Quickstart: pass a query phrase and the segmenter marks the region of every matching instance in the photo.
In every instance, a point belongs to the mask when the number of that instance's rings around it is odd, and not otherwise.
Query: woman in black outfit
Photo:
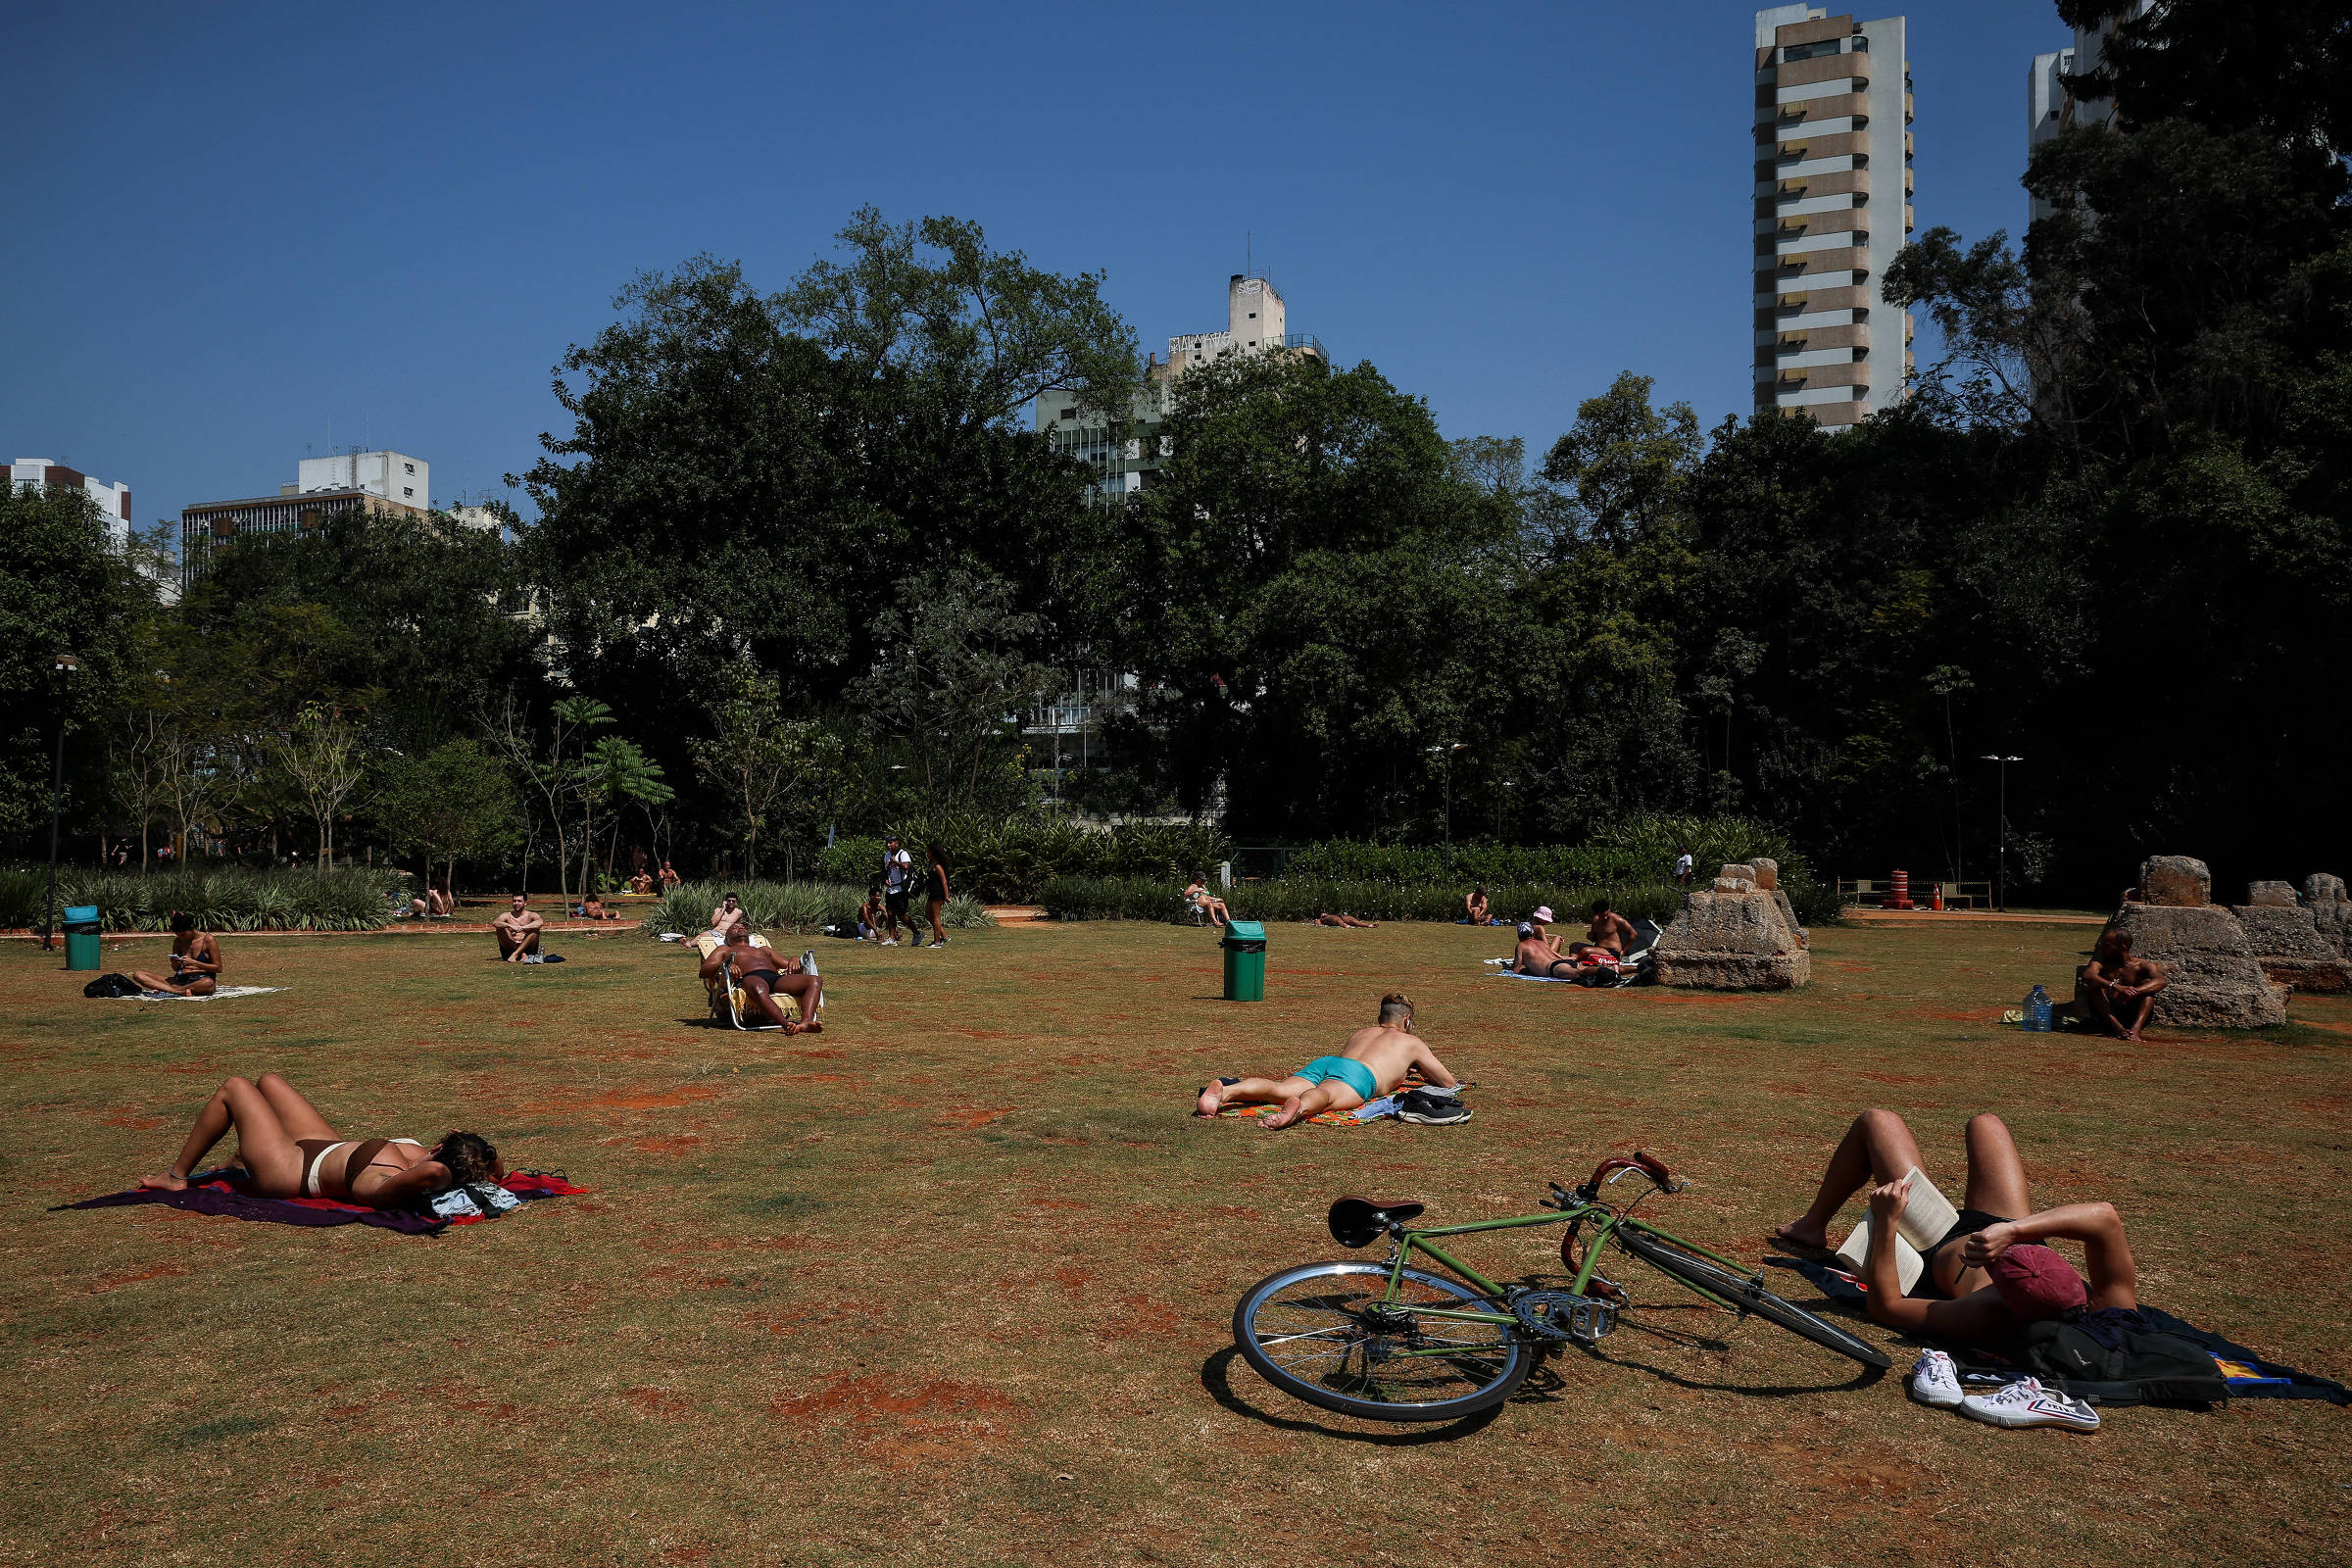
[[[936,843],[926,848],[927,865],[927,917],[933,932],[933,946],[945,945],[948,939],[942,926],[941,913],[950,897],[947,860],[943,851]]]

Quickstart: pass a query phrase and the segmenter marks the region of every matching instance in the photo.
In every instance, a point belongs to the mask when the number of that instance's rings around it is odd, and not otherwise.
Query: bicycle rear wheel
[[[1892,1365],[1891,1359],[1881,1349],[1840,1327],[1792,1304],[1767,1291],[1750,1279],[1654,1235],[1627,1226],[1615,1231],[1615,1238],[1626,1250],[1690,1287],[1763,1318],[1821,1347],[1870,1367],[1885,1369]]]
[[[1337,1261],[1298,1266],[1272,1274],[1247,1290],[1237,1306],[1232,1324],[1237,1348],[1263,1379],[1287,1395],[1326,1409],[1370,1419],[1399,1422],[1444,1422],[1487,1410],[1507,1398],[1529,1375],[1535,1353],[1508,1326],[1426,1316],[1429,1309],[1501,1312],[1499,1307],[1457,1281],[1418,1269],[1403,1269],[1395,1301],[1386,1301],[1389,1267],[1368,1261]]]

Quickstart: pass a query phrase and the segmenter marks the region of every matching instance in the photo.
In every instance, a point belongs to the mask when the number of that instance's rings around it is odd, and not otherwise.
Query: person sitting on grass
[[[599,894],[589,893],[577,912],[579,918],[595,921],[616,921],[622,918],[618,911],[607,909]]]
[[[136,970],[129,978],[144,991],[163,992],[178,996],[203,997],[215,993],[222,966],[218,941],[211,933],[200,930],[192,914],[173,910],[170,922],[173,937],[171,963],[172,973],[167,977]]]
[[[1279,1109],[1258,1119],[1267,1128],[1283,1128],[1327,1110],[1349,1110],[1402,1088],[1409,1075],[1437,1088],[1458,1088],[1458,1081],[1412,1029],[1413,1005],[1403,994],[1392,992],[1381,998],[1378,1023],[1353,1031],[1338,1054],[1321,1056],[1287,1078],[1222,1078],[1202,1088],[1197,1097],[1196,1115],[1214,1116],[1226,1104],[1277,1104]]]
[[[513,897],[511,907],[492,920],[503,961],[519,962],[527,956],[536,956],[539,951],[540,937],[545,925],[543,917],[528,907],[525,896],[518,894]]]
[[[2133,956],[2132,932],[2111,927],[2100,934],[2091,959],[2078,979],[2075,998],[2084,1012],[2120,1040],[2137,1042],[2151,1012],[2155,996],[2170,983],[2156,962]]]
[[[655,882],[653,874],[647,870],[641,869],[629,879],[629,887],[631,894],[640,897],[649,896],[654,892]]]
[[[879,884],[870,885],[864,902],[857,916],[858,937],[861,940],[882,941],[886,917],[882,890]]]
[[[1310,923],[1322,926],[1356,929],[1367,929],[1376,928],[1377,922],[1362,920],[1345,912],[1339,913],[1319,912]]]
[[[386,1209],[416,1207],[424,1197],[464,1184],[501,1181],[506,1171],[494,1148],[473,1132],[452,1131],[430,1150],[413,1138],[345,1140],[283,1076],[269,1071],[255,1081],[233,1076],[225,1080],[201,1111],[178,1155],[165,1175],[140,1179],[140,1189],[182,1192],[205,1154],[233,1127],[240,1145],[232,1164],[241,1168],[257,1195],[274,1199],[322,1198]]]
[[[659,878],[661,889],[664,894],[673,890],[679,885],[681,878],[666,858],[662,863]]]
[[[1221,928],[1231,924],[1227,903],[1208,892],[1204,873],[1198,872],[1184,891],[1183,897],[1192,908],[1207,916],[1211,924]]]
[[[454,900],[446,888],[428,884],[423,895],[411,899],[410,915],[416,918],[451,918],[454,912]]]
[[[1495,923],[1492,917],[1489,900],[1482,887],[1474,889],[1465,899],[1466,917],[1460,923],[1483,927]]]
[[[2109,1202],[2080,1203],[2034,1212],[2021,1157],[2004,1121],[1984,1112],[1966,1123],[1967,1183],[1956,1224],[1925,1252],[1918,1287],[1929,1298],[1903,1296],[1896,1262],[1895,1226],[1910,1199],[1910,1171],[1925,1168],[1916,1141],[1900,1115],[1873,1108],[1856,1117],[1834,1153],[1810,1209],[1773,1233],[1774,1241],[1805,1250],[1827,1247],[1826,1225],[1860,1186],[1876,1182],[1870,1196],[1870,1242],[1864,1272],[1868,1315],[1890,1329],[1998,1349],[2025,1324],[2082,1309],[2135,1309],[2136,1271],[2121,1219]],[[2088,1283],[2044,1242],[2057,1238],[2076,1240],[2085,1248]]]
[[[1596,950],[1616,958],[1623,957],[1627,944],[1636,939],[1635,929],[1626,918],[1615,912],[1606,898],[1593,901],[1590,911],[1592,918],[1586,942],[1572,942],[1567,952],[1573,957]]]
[[[734,982],[741,985],[758,1009],[789,1035],[821,1032],[822,986],[812,953],[805,953],[800,960],[781,959],[771,948],[753,944],[749,928],[739,922],[729,928],[725,942],[714,947],[700,966],[704,981],[714,984],[731,972]],[[803,1022],[795,1023],[788,1016],[777,999],[779,994],[792,998],[799,1005]]]
[[[1513,972],[1543,978],[1566,978],[1557,974],[1559,967],[1567,967],[1572,974],[1577,966],[1574,960],[1560,954],[1550,941],[1538,934],[1538,927],[1529,922],[1522,922],[1517,928],[1517,941],[1512,967]]]

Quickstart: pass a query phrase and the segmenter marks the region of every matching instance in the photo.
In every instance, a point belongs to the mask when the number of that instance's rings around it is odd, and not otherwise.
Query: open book
[[[1943,1239],[1958,1221],[1958,1212],[1916,1165],[1908,1172],[1911,1186],[1904,1211],[1898,1216],[1895,1225],[1895,1257],[1898,1283],[1906,1296],[1913,1290],[1925,1268],[1923,1252]],[[1855,1275],[1863,1275],[1870,1243],[1870,1225],[1867,1215],[1836,1251]]]

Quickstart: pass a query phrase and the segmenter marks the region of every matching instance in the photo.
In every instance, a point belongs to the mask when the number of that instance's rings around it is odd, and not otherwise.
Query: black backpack
[[[2104,1405],[2218,1402],[2228,1397],[2228,1385],[2211,1352],[2201,1344],[2184,1336],[2148,1327],[2136,1313],[2098,1313],[2100,1334],[2087,1331],[2081,1321],[2044,1320],[2025,1326],[2011,1359],[2041,1381],[2079,1397]]]
[[[143,995],[143,989],[127,976],[120,973],[107,973],[87,984],[84,989],[85,999],[116,999]]]

